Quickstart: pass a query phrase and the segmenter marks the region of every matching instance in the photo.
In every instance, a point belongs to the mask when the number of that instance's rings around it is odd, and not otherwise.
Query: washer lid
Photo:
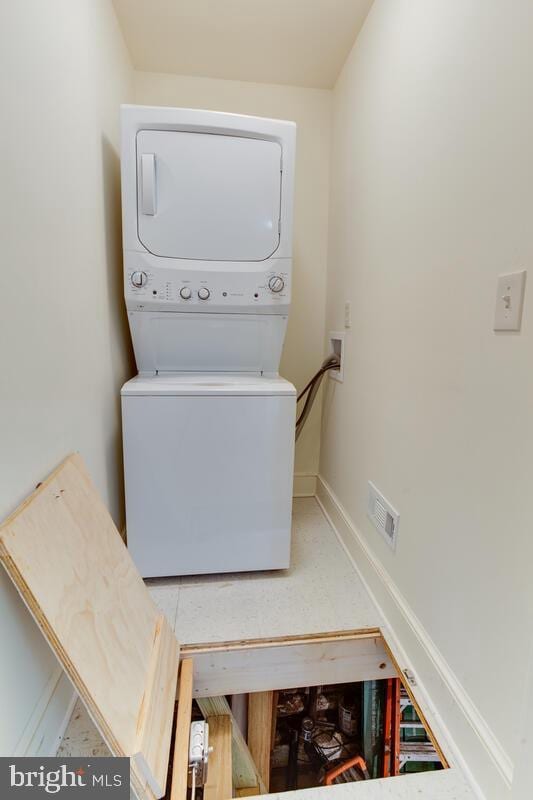
[[[270,395],[279,396],[292,396],[296,395],[296,389],[291,383],[280,377],[267,377],[229,374],[225,375],[217,374],[185,374],[168,373],[151,376],[137,376],[129,381],[122,387],[121,396],[266,396]]]

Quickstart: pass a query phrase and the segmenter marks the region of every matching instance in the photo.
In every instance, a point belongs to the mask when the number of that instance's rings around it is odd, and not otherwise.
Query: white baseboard
[[[338,537],[340,542],[385,620],[384,635],[402,669],[410,669],[416,677],[418,687],[413,690],[436,735],[441,731],[451,748],[450,759],[467,774],[479,794],[487,800],[510,800],[513,771],[513,763],[425,629],[390,576],[375,557],[330,487],[322,477],[317,478],[317,499]]]
[[[52,675],[39,700],[13,755],[18,757],[41,756],[55,756],[67,726],[76,701],[77,695],[64,671],[58,666]]]
[[[317,474],[294,474],[293,493],[293,497],[314,497],[316,494],[317,478]]]

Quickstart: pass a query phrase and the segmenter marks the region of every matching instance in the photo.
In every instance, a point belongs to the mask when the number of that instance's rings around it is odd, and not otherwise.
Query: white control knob
[[[131,276],[131,282],[134,287],[140,288],[146,285],[148,279],[147,274],[143,271],[134,271]]]
[[[182,299],[187,300],[191,298],[191,290],[189,287],[185,286],[183,287],[182,287],[180,291],[180,295]]]
[[[198,295],[199,299],[203,300],[207,300],[210,296],[210,290],[206,287],[201,287],[198,291]]]
[[[268,284],[269,288],[272,292],[277,293],[281,292],[284,288],[285,284],[283,278],[276,275],[271,277]]]

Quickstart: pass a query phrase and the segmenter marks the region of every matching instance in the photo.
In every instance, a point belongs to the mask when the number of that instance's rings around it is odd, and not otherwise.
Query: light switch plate
[[[521,323],[526,277],[526,271],[521,271],[513,273],[498,276],[494,328],[495,331],[519,331],[521,327]]]

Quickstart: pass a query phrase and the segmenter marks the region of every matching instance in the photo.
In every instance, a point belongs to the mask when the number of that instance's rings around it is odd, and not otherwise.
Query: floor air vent
[[[367,512],[370,519],[387,543],[391,549],[395,550],[399,524],[399,514],[383,496],[371,481],[368,482],[368,503]]]

